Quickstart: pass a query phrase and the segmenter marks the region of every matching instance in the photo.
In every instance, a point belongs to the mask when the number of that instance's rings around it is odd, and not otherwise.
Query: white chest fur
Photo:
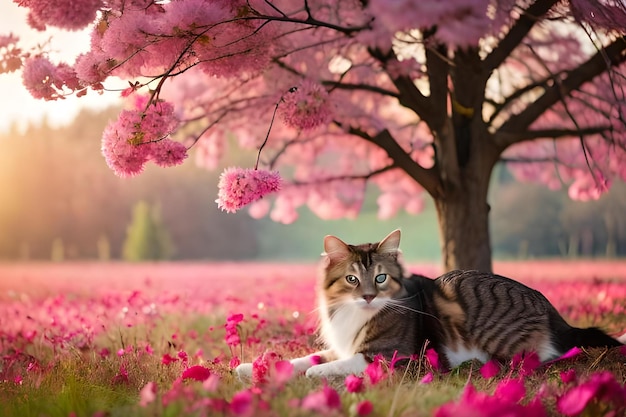
[[[338,308],[330,318],[327,314],[322,314],[322,330],[321,334],[326,345],[336,353],[340,359],[352,357],[356,352],[356,349],[361,343],[366,333],[361,331],[363,327],[376,313],[375,309],[369,310],[352,303],[347,303]],[[324,306],[320,306],[324,311]]]

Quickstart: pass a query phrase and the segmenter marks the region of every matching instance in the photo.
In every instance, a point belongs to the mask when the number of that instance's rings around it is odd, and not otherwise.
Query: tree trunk
[[[438,215],[443,265],[445,271],[457,269],[477,269],[483,271],[492,272],[491,249],[488,218],[489,206],[486,199],[488,184],[481,184],[475,180],[468,178],[463,185],[452,190],[447,190],[444,198],[436,199],[435,203]]]

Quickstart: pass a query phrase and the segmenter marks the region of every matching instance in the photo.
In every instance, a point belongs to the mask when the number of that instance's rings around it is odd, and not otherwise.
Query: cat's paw
[[[251,363],[242,363],[235,368],[235,372],[239,380],[243,382],[249,382],[252,378],[253,364]]]
[[[324,367],[322,367],[318,365],[308,368],[305,372],[305,376],[308,378],[316,379],[318,378],[322,378],[327,376],[325,370],[324,372]]]

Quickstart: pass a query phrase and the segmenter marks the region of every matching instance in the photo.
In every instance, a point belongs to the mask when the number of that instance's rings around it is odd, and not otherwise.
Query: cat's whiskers
[[[439,318],[436,316],[432,314],[422,311],[414,309],[402,304],[398,301],[402,300],[395,300],[391,299],[385,306],[384,308],[390,307],[388,308],[397,311],[402,311],[402,309],[407,310],[412,312],[430,317],[438,321],[439,322],[441,322]]]

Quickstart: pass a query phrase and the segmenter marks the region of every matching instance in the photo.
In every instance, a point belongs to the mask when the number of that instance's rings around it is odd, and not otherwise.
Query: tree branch
[[[595,54],[588,60],[575,69],[566,72],[567,76],[561,81],[546,89],[540,97],[518,114],[511,116],[500,128],[498,132],[504,134],[496,144],[503,149],[517,142],[509,140],[518,132],[525,130],[548,109],[563,98],[569,96],[572,91],[578,89],[585,83],[607,70],[607,65],[614,66],[626,61],[626,41],[625,37],[620,37],[606,47]]]
[[[398,144],[386,129],[381,131],[376,135],[372,136],[360,129],[352,126],[347,131],[372,143],[385,150],[390,158],[394,161],[394,166],[400,168],[423,187],[433,198],[440,198],[443,194],[443,189],[439,177],[438,172],[436,168],[425,169],[411,158],[409,154]]]
[[[306,181],[292,181],[291,184],[297,186],[320,184],[329,183],[336,181],[341,181],[362,180],[366,181],[376,176],[393,169],[398,168],[395,164],[391,164],[377,170],[372,171],[366,174],[358,175],[344,175],[332,177],[329,177],[308,182]]]
[[[376,93],[387,96],[398,98],[398,93],[379,87],[371,85],[365,84],[359,84],[345,83],[333,81],[321,81],[322,85],[330,86],[334,89],[349,90],[366,91]]]
[[[495,142],[504,141],[508,141],[514,143],[530,140],[540,139],[544,138],[549,139],[555,139],[571,137],[577,137],[604,133],[613,130],[613,128],[610,124],[605,126],[600,126],[577,129],[547,129],[527,130],[513,133],[503,132],[497,132],[494,136]]]
[[[489,73],[500,66],[504,61],[528,34],[537,21],[551,9],[559,0],[538,0],[527,9],[523,13],[513,26],[509,31],[493,50],[484,60],[485,68]]]
[[[400,104],[412,110],[423,120],[430,126],[433,118],[431,115],[433,111],[431,104],[430,98],[425,96],[416,86],[411,78],[407,76],[400,76],[395,78],[390,77],[393,83],[397,88],[399,93],[397,97]],[[386,55],[381,50],[372,48],[367,48],[371,56],[385,65],[388,60],[396,57],[391,49]]]

